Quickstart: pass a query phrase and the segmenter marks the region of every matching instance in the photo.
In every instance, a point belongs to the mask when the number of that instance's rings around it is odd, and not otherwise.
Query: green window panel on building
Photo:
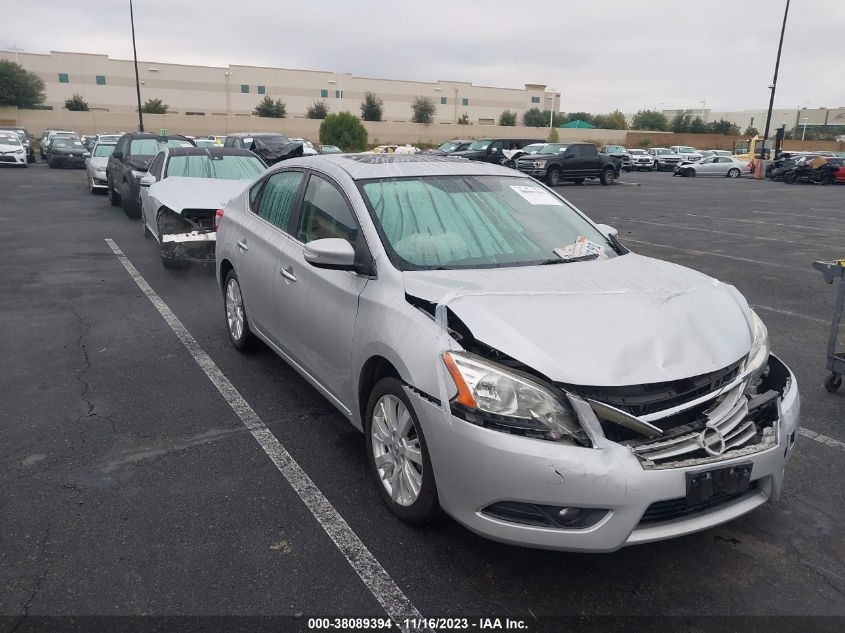
[[[447,98],[445,97],[441,97],[440,100],[440,104],[443,105],[447,104]]]
[[[469,104],[469,99],[467,98],[463,98],[462,101],[462,105],[464,106],[468,106]]]
[[[247,84],[242,84],[241,87],[241,93],[249,93],[249,85]]]
[[[97,75],[96,78],[96,84],[99,85],[106,85],[106,78],[105,76]]]
[[[263,95],[266,94],[266,87],[262,85],[258,85],[257,88],[257,92],[259,95]]]
[[[531,103],[534,104],[539,104],[540,102],[540,97],[538,96],[532,96],[531,99]]]
[[[69,83],[69,75],[66,73],[59,73],[58,75],[58,79],[60,83]]]
[[[329,94],[328,90],[326,89],[321,89],[320,93],[320,97],[323,98],[328,98]]]

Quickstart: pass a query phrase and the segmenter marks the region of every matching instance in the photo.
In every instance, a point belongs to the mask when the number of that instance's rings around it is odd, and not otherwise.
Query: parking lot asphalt
[[[621,181],[641,186],[563,185],[558,190],[591,218],[618,227],[622,242],[637,252],[695,268],[738,287],[768,325],[773,350],[794,369],[802,394],[802,426],[820,437],[801,436],[785,477],[783,498],[732,523],[683,538],[596,555],[538,551],[497,544],[474,535],[444,515],[424,529],[399,523],[381,502],[367,474],[363,437],[320,395],[266,347],[241,355],[227,341],[220,295],[211,265],[173,271],[163,269],[152,241],[144,239],[140,225],[99,195],[88,194],[82,170],[50,170],[40,163],[25,170],[0,169],[1,297],[3,406],[0,415],[0,615],[313,615],[386,617],[384,609],[114,255],[104,239],[111,238],[311,479],[419,612],[427,617],[464,616],[518,617],[530,624],[555,615],[845,615],[845,391],[829,395],[823,388],[825,346],[833,296],[811,261],[845,256],[845,186],[794,186],[748,180],[674,178],[668,173],[625,173]]]

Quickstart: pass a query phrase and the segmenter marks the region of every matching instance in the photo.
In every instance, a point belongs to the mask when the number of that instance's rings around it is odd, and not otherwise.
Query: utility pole
[[[135,39],[134,16],[133,5],[132,0],[130,0],[130,14],[132,37],[134,64],[137,102],[139,121],[139,132],[144,132],[143,113],[142,113],[140,89],[136,44]]]
[[[780,61],[785,30],[790,2],[790,0],[786,0],[783,22],[780,37],[773,80],[770,86],[770,98],[765,127],[763,143],[763,153],[767,155],[766,144],[769,134],[774,100],[777,82],[779,66]]]

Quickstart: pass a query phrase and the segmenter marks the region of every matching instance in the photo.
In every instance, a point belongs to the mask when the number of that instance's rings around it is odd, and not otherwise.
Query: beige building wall
[[[384,120],[400,122],[411,120],[411,104],[415,96],[430,97],[437,106],[436,122],[454,122],[465,113],[475,125],[496,124],[500,115],[506,109],[516,112],[519,117],[531,107],[560,110],[560,93],[547,92],[545,84],[527,84],[520,89],[477,86],[467,82],[446,81],[426,82],[368,78],[331,72],[234,65],[223,67],[210,67],[139,61],[138,65],[142,102],[149,98],[162,99],[174,114],[201,113],[207,116],[248,115],[265,94],[286,103],[289,118],[304,117],[308,107],[316,101],[325,101],[330,112],[348,111],[358,115],[366,91],[374,92],[384,103]],[[48,106],[58,109],[75,93],[82,95],[92,109],[114,112],[131,112],[137,109],[133,64],[131,60],[112,59],[104,55],[63,52],[40,54],[0,51],[0,59],[17,61],[45,81]]]
[[[795,108],[773,108],[770,126],[770,131],[783,126],[790,132],[794,128],[803,126],[805,119],[808,126],[845,126],[845,108],[811,108],[797,107]],[[762,133],[765,127],[767,110],[720,111],[697,108],[691,108],[687,110],[694,117],[700,115],[705,122],[717,121],[723,119],[731,122],[740,127],[743,132],[750,124]],[[684,110],[662,110],[663,114],[671,120],[677,114],[685,112]],[[632,115],[628,117],[630,123]]]

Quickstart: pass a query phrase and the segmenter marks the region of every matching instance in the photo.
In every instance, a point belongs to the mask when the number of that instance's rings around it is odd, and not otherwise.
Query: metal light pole
[[[790,0],[786,0],[783,22],[780,37],[773,80],[770,86],[770,98],[765,127],[763,143],[763,151],[765,152],[766,148],[765,145],[768,139],[776,88],[779,67],[786,24],[790,2]]]
[[[137,102],[139,121],[139,132],[143,132],[144,130],[143,116],[141,104],[140,86],[138,69],[137,54],[135,38],[134,17],[133,5],[132,0],[130,0],[130,16],[132,37],[134,65],[136,88]]]
[[[550,132],[553,127],[554,104],[555,98],[555,88],[550,86],[551,95],[546,95],[546,99],[551,99],[551,104],[549,108],[550,112],[549,128]]]
[[[808,117],[804,117],[803,120],[803,125],[802,136],[801,140],[804,141],[805,139],[806,129],[807,125]]]

